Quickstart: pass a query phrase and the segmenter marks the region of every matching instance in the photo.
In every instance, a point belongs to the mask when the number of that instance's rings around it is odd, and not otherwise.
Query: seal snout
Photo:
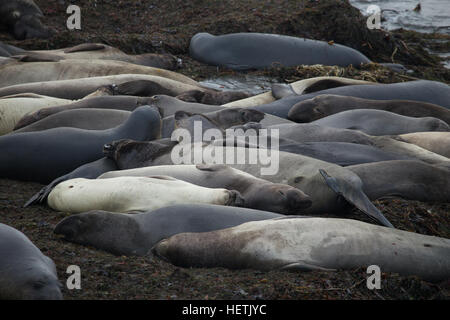
[[[71,216],[64,219],[56,225],[53,232],[58,235],[63,235],[65,239],[74,239],[76,235],[78,230],[82,223],[80,219],[76,216]]]
[[[245,200],[239,192],[235,190],[228,190],[229,198],[226,204],[226,205],[239,207],[243,207],[245,204]]]

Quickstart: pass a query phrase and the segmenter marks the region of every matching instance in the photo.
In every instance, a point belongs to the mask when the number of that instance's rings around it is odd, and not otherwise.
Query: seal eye
[[[297,177],[294,179],[294,183],[298,183],[302,181],[303,179],[303,177],[299,176],[300,177]]]
[[[316,107],[313,109],[313,113],[314,112],[317,114],[323,114],[323,113],[320,108]]]

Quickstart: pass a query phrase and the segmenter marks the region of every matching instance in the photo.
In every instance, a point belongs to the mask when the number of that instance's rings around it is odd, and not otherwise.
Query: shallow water
[[[450,0],[364,0],[350,0],[351,4],[359,9],[365,14],[366,9],[371,5],[378,5],[382,11],[382,27],[388,30],[401,28],[408,29],[420,32],[436,32],[450,34]],[[420,2],[421,10],[417,12],[413,10]]]

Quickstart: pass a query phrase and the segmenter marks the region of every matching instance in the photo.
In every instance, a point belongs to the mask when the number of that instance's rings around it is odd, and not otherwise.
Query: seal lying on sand
[[[135,176],[139,176],[143,177],[157,175],[166,175],[204,187],[213,188],[222,188],[238,191],[244,199],[244,207],[286,214],[296,214],[301,212],[305,208],[311,206],[311,202],[310,197],[299,190],[293,187],[286,185],[272,183],[266,180],[260,179],[241,171],[225,165],[169,165],[165,166],[156,166],[125,170],[119,170],[105,173],[97,178],[102,179],[114,177]]]
[[[273,84],[270,92],[267,92],[247,98],[227,103],[223,106],[232,107],[250,107],[269,103],[282,98],[292,95],[298,95],[310,93],[332,88],[350,85],[369,84],[377,84],[374,82],[365,81],[341,77],[327,76],[322,77],[315,77],[301,80],[288,84]]]
[[[348,96],[343,96],[328,94],[323,94],[296,104],[289,112],[289,119],[298,122],[310,122],[344,111],[356,109],[374,109],[388,111],[405,116],[414,117],[434,117],[442,120],[450,125],[450,110],[440,106],[429,103],[409,100],[375,100],[365,99]]]
[[[57,185],[48,196],[47,202],[50,207],[58,211],[78,213],[94,210],[108,210],[116,212],[149,211],[175,204],[183,204],[198,203],[237,206],[241,206],[244,201],[238,192],[233,190],[205,188],[167,176],[151,176],[147,177],[118,177],[106,179],[86,179],[80,178],[68,180]]]
[[[316,64],[331,65],[336,65],[346,67],[350,65],[356,66],[372,62],[365,56],[356,50],[349,47],[338,44],[331,44],[327,42],[281,35],[257,33],[237,33],[218,36],[214,36],[208,33],[198,33],[191,38],[189,52],[191,57],[199,61],[212,65],[221,66],[235,70],[265,69],[279,65],[286,67],[301,65],[312,65]]]
[[[185,267],[223,267],[233,269],[256,269],[266,271],[279,269],[300,271],[321,270],[351,269],[376,265],[384,272],[395,272],[404,275],[416,275],[428,281],[438,282],[450,278],[450,240],[447,239],[382,227],[350,219],[318,218],[307,218],[303,219],[286,217],[282,218],[249,222],[231,228],[210,232],[178,234],[160,242],[151,250],[154,254],[178,266]]]
[[[62,299],[61,286],[58,279],[54,262],[50,258],[46,256],[21,232],[0,222],[0,300],[16,300],[20,299],[29,300],[58,300]]]
[[[75,109],[97,109],[108,110],[133,111],[138,107],[144,105],[148,105],[152,102],[151,98],[143,97],[121,96],[98,96],[96,97],[91,97],[74,102],[49,108],[43,108],[25,115],[19,120],[14,128],[16,130],[20,129],[38,122],[58,113]]]
[[[64,59],[77,59],[94,60],[96,59],[121,61],[140,65],[171,70],[176,70],[179,66],[181,61],[174,56],[169,54],[160,54],[148,53],[136,55],[129,55],[117,48],[100,43],[85,43],[71,47],[53,50],[45,50],[25,51],[24,54],[31,54],[35,53],[40,54],[47,54],[59,56]]]
[[[27,83],[0,88],[0,97],[10,95],[22,93],[32,93],[72,100],[81,99],[91,94],[101,87],[115,85],[119,87],[125,83],[138,80],[144,80],[154,82],[156,90],[165,90],[165,92],[170,92],[176,95],[180,94],[189,90],[204,90],[197,85],[191,85],[160,76],[140,74],[120,74],[118,75],[102,76],[77,79],[48,81]],[[25,75],[23,80],[27,81],[29,75]],[[156,95],[161,91],[155,91]]]
[[[173,235],[184,232],[205,232],[228,228],[250,221],[256,221],[280,217],[281,215],[269,212],[243,208],[198,204],[186,204],[166,207],[149,212],[133,214],[125,214],[102,211],[93,211],[69,216],[58,223],[54,230],[55,234],[63,235],[65,240],[79,244],[91,246],[117,255],[140,256],[151,254],[150,250],[156,243]]]
[[[0,66],[0,86],[3,87],[19,84],[59,80],[66,80],[93,77],[97,77],[122,74],[140,74],[157,76],[169,79],[193,86],[200,86],[197,82],[190,78],[181,74],[168,70],[137,65],[120,61],[104,60],[93,60],[72,59],[68,60],[62,60],[54,62],[49,61],[41,62],[18,62]]]
[[[2,0],[0,3],[0,16],[1,18],[0,29],[9,31],[16,39],[21,40],[33,38],[48,38],[52,35],[53,31],[41,23],[41,20],[44,16],[39,7],[35,4],[33,0]]]
[[[358,130],[373,136],[392,135],[403,134],[417,132],[442,131],[450,131],[450,126],[445,122],[439,119],[431,117],[416,118],[399,115],[388,111],[369,109],[355,109],[353,110],[343,111],[312,122],[312,124],[316,124],[325,127],[330,127],[346,129]]]
[[[39,132],[19,133],[0,137],[0,177],[28,181],[34,181],[46,184],[82,165],[102,158],[102,148],[104,144],[116,139],[133,137],[138,140],[151,140],[159,137],[161,122],[160,114],[156,108],[148,106],[143,106],[136,109],[125,123],[115,128],[101,131],[70,128],[57,128]]]
[[[334,88],[318,91],[312,93],[299,95],[290,95],[286,97],[267,104],[251,107],[254,109],[280,117],[287,118],[291,109],[295,110],[294,106],[298,103],[315,97],[319,95],[328,94],[346,96],[350,96],[367,99],[380,100],[410,100],[430,103],[441,106],[446,108],[450,108],[450,86],[444,83],[426,80],[418,80],[405,82],[389,84],[373,84],[351,85]]]

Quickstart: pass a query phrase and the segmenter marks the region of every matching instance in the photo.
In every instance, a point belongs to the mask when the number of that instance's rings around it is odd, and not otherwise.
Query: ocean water
[[[359,9],[364,14],[367,9],[370,5],[378,5],[382,11],[382,27],[388,30],[401,28],[414,30],[415,31],[428,33],[433,32],[445,33],[450,35],[450,0],[364,0],[349,0],[351,4]],[[421,11],[414,11],[414,8],[420,3],[421,7]]]

